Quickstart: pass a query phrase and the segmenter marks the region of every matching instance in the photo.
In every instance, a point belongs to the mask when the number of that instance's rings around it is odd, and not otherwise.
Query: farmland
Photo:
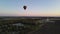
[[[51,27],[53,23],[54,24],[58,24],[54,22],[60,22],[59,20],[60,18],[58,17],[0,17],[0,30],[1,34],[9,34],[9,33],[12,34],[27,34],[37,31],[41,29],[43,25],[48,24],[52,24],[50,25]],[[19,24],[21,25],[18,25]],[[4,32],[5,33],[3,33],[3,32]]]

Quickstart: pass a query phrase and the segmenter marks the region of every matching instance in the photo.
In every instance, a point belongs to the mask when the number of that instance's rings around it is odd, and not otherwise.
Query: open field
[[[2,16],[0,17],[0,32],[1,34],[33,34],[36,33],[36,34],[39,33],[39,31],[41,31],[40,34],[43,34],[45,31],[48,31],[48,30],[45,29],[45,28],[50,29],[52,28],[53,29],[54,28],[55,30],[53,30],[55,32],[56,29],[55,28],[56,28],[56,24],[58,27],[57,28],[59,28],[60,25],[59,24],[60,24],[60,17],[5,17],[5,16],[4,17]],[[49,29],[49,32],[51,33]],[[43,33],[42,31],[44,31]],[[48,26],[46,27],[46,26]],[[42,29],[44,29],[42,30]],[[36,32],[38,32],[36,33]],[[44,26],[44,27],[43,27]],[[49,27],[49,28],[48,27]],[[48,33],[48,32],[47,33]]]

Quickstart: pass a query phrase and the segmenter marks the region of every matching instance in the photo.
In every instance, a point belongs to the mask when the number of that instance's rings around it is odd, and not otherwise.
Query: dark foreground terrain
[[[1,16],[0,19],[0,34],[60,34],[60,17],[7,17]]]

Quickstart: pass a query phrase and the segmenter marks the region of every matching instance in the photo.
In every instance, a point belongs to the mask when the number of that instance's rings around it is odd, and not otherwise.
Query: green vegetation
[[[0,18],[0,34],[11,34],[14,33],[14,34],[27,34],[27,33],[30,33],[30,34],[34,32],[35,33],[35,30],[37,33],[42,33],[42,34],[45,34],[45,33],[50,32],[49,34],[53,32],[53,33],[56,33],[54,32],[55,30],[60,33],[60,31],[58,31],[60,28],[59,27],[60,27],[60,20],[55,20],[55,22],[53,23],[50,22],[48,23],[44,21],[45,18],[42,19],[32,19],[32,18],[19,18],[19,17],[16,17],[14,18],[14,17],[2,17]],[[23,24],[23,26],[13,25],[14,24],[20,23]],[[51,17],[50,19],[52,19]],[[52,18],[55,19],[55,18]],[[54,20],[51,20],[54,21]],[[59,19],[59,18],[58,18]],[[56,23],[55,23],[56,22]]]
[[[7,34],[11,32],[16,32],[14,33],[18,32],[20,34],[27,34],[29,32],[38,30],[40,27],[39,28],[40,23],[36,22],[38,23],[35,22],[39,20],[40,19],[24,19],[18,18],[20,19],[16,18],[9,18],[11,19],[7,18],[8,19],[4,18],[6,19],[0,19],[0,29],[1,31],[0,32],[5,32],[2,34]],[[16,24],[17,23],[21,23],[25,26],[18,26],[12,24]]]

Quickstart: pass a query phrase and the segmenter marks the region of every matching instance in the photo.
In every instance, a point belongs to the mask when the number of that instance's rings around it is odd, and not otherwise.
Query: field
[[[58,32],[59,34],[58,30],[58,28],[60,32],[60,26],[59,28],[60,24],[60,17],[18,17],[6,16],[0,16],[0,34],[39,34],[37,33],[42,34],[46,34],[44,33],[49,34],[49,33],[52,34],[53,33],[54,34],[55,31],[56,33],[55,34]],[[53,32],[52,33],[52,31],[53,31]]]

